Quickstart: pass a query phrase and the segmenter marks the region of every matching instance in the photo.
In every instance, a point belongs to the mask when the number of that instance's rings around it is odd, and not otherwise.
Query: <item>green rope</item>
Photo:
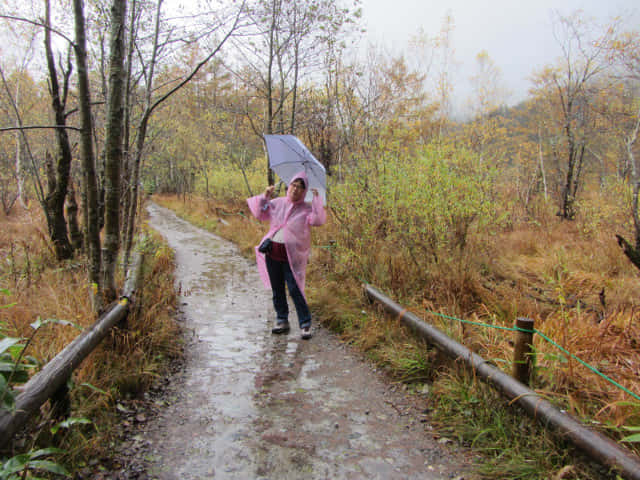
[[[548,342],[595,373],[636,399],[640,401],[640,396],[631,391],[601,372],[578,357],[565,349],[537,329],[524,329],[516,326],[512,327],[506,327],[488,324],[481,322],[477,322],[461,319],[451,316],[428,310],[426,310],[426,313],[441,317],[447,319],[469,324],[502,330],[513,331],[519,331],[529,333],[536,333]]]
[[[428,310],[426,310],[427,313],[444,318],[457,321],[463,323],[464,323],[502,330],[513,331],[521,331],[522,329],[515,327],[507,327],[488,324],[480,322],[476,322],[467,320],[465,320]],[[523,330],[529,332],[529,330]]]
[[[598,370],[594,367],[590,365],[575,355],[569,352],[554,341],[548,337],[538,330],[534,330],[534,332],[541,336],[541,337],[567,355],[576,360],[583,365],[588,368],[592,371],[627,393],[636,399],[640,401],[640,396],[636,394],[629,390]]]

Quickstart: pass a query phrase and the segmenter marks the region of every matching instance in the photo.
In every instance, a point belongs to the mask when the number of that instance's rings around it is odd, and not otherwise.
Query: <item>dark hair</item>
[[[303,189],[306,189],[306,184],[302,178],[297,178],[291,182],[291,184],[298,183],[302,186]]]

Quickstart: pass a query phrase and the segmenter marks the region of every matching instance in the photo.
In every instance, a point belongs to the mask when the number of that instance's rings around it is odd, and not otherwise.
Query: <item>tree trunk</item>
[[[111,11],[111,29],[109,75],[109,82],[105,144],[105,175],[104,179],[105,195],[105,225],[103,255],[103,285],[106,302],[110,302],[116,298],[115,273],[120,244],[120,174],[123,155],[124,96],[125,77],[124,64],[124,46],[126,7],[126,0],[113,0]]]
[[[616,238],[619,245],[623,250],[623,252],[634,265],[640,270],[640,248],[636,247],[632,245],[625,239],[620,235],[616,235]]]
[[[52,106],[56,124],[63,128],[56,128],[55,132],[57,148],[56,163],[55,169],[52,164],[49,172],[48,191],[44,202],[47,213],[47,218],[50,237],[53,243],[57,259],[62,260],[72,258],[73,252],[68,236],[67,227],[64,215],[64,206],[69,180],[72,157],[71,148],[66,129],[62,127],[66,124],[64,97],[66,99],[66,91],[61,97],[53,53],[51,47],[51,36],[49,28],[45,28],[45,46],[49,77],[49,83]],[[45,5],[46,25],[50,26],[50,2],[46,0]]]
[[[539,127],[538,132],[538,143],[539,165],[543,187],[544,198],[546,202],[548,198],[547,189],[546,175],[544,167],[544,159],[542,145],[542,137],[541,132]]]
[[[270,29],[269,42],[269,53],[267,75],[267,115],[265,129],[266,134],[273,134],[273,63],[276,49],[275,45],[276,37],[275,33],[277,21],[278,0],[272,0],[272,21]],[[272,171],[267,164],[267,181],[268,185],[274,184],[274,176]]]
[[[72,246],[75,251],[80,251],[83,247],[83,237],[79,227],[78,216],[78,205],[76,199],[73,182],[70,178],[67,194],[66,209],[66,214],[70,239]]]
[[[125,269],[129,259],[131,250],[133,243],[133,239],[137,209],[138,188],[140,167],[148,123],[153,109],[152,102],[152,95],[155,66],[158,50],[158,44],[160,25],[160,20],[162,0],[157,3],[155,22],[153,47],[152,56],[149,67],[145,97],[145,111],[141,120],[138,128],[133,162],[130,166],[129,207],[127,214],[127,223],[125,227],[125,252],[124,257]]]
[[[144,145],[144,136],[146,133],[148,117],[145,117],[138,133],[139,137],[138,138],[134,160],[132,167],[131,177],[131,185],[130,202],[128,216],[128,223],[126,227],[125,246],[125,266],[128,261],[133,243],[133,236],[135,229],[135,223],[137,212],[138,188],[140,167],[142,159],[142,149]]]
[[[99,229],[100,223],[98,201],[98,189],[96,177],[95,158],[92,138],[93,124],[91,114],[90,91],[86,55],[85,23],[82,0],[73,0],[76,42],[75,50],[78,74],[78,101],[82,127],[80,139],[86,198],[86,210],[85,225],[87,240],[87,251],[89,258],[89,281],[91,285],[92,301],[94,311],[99,311],[102,305],[101,298],[102,285],[100,276],[101,260]]]
[[[293,14],[294,16],[293,22],[294,40],[294,76],[292,90],[290,125],[290,134],[295,135],[297,99],[298,81],[300,73],[300,36],[298,30],[298,9],[295,5]]]
[[[568,155],[567,169],[565,177],[565,182],[562,193],[562,213],[561,217],[566,220],[573,219],[575,213],[574,210],[574,199],[572,195],[576,157],[576,149],[570,124],[571,104],[569,104],[565,129],[565,134],[567,139]]]
[[[139,182],[139,176],[148,123],[154,110],[172,95],[193,79],[200,69],[210,61],[220,50],[224,44],[238,27],[243,8],[239,9],[233,25],[220,41],[216,47],[192,70],[190,74],[158,99],[152,102],[154,71],[159,50],[158,41],[160,26],[160,20],[162,0],[158,0],[155,23],[154,42],[151,60],[148,65],[147,81],[145,99],[145,108],[137,132],[135,159],[131,169],[132,178],[131,183],[131,202],[128,217],[128,223],[126,228],[125,249],[125,265],[127,264],[131,249],[137,209],[137,201]]]
[[[25,182],[26,147],[24,139],[24,135],[21,131],[16,131],[16,169],[17,191],[18,198],[23,208],[28,208],[28,203],[24,186]],[[19,89],[16,93],[16,103],[19,103]],[[16,118],[16,127],[20,126],[18,121]]]
[[[131,176],[132,160],[130,148],[131,116],[132,96],[131,92],[132,88],[132,74],[133,54],[135,46],[135,39],[137,8],[137,0],[132,0],[129,27],[129,40],[127,49],[126,72],[125,71],[126,78],[124,98],[124,121],[123,144],[124,149],[123,156],[123,173],[122,177],[123,183],[123,200],[122,211],[123,215],[122,222],[123,232],[125,232],[125,256],[128,257],[128,250],[126,247],[126,233],[129,223],[129,214],[131,202],[131,184],[130,180]]]

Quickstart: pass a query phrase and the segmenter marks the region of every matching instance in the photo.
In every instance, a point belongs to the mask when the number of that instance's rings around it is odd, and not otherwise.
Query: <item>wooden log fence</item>
[[[529,415],[534,418],[546,428],[550,428],[563,438],[570,441],[593,459],[615,471],[628,480],[640,480],[640,458],[632,452],[600,433],[588,428],[568,414],[560,410],[524,384],[507,374],[470,350],[395,302],[371,285],[364,285],[365,294],[370,300],[380,303],[387,311],[415,333],[444,353],[455,361],[461,361],[475,372],[478,377],[495,388],[512,403],[518,405]],[[526,365],[528,360],[523,346],[518,363]],[[532,331],[533,325],[526,322],[517,325],[524,330]],[[524,336],[517,342],[523,345],[531,344],[531,340]],[[526,331],[517,332],[526,335]],[[529,376],[525,368],[524,375]]]
[[[112,327],[125,319],[128,313],[141,277],[143,262],[143,254],[136,252],[131,263],[120,300],[107,312],[100,317],[92,326],[84,331],[69,344],[24,385],[21,393],[17,396],[14,412],[0,411],[0,448],[4,448],[29,418],[39,411],[41,406],[51,397],[62,397],[63,404],[66,400],[64,392],[68,380],[73,372],[104,338]]]

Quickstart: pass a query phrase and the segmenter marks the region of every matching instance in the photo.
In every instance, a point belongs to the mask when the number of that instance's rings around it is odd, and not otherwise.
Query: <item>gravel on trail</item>
[[[151,203],[149,225],[164,236],[175,253],[176,282],[180,292],[180,318],[185,328],[185,360],[140,402],[120,403],[122,440],[116,448],[111,467],[90,478],[182,480],[197,479],[428,479],[473,479],[472,457],[461,446],[431,430],[425,408],[428,399],[422,393],[409,393],[400,385],[390,382],[357,352],[318,324],[313,324],[313,339],[302,341],[293,308],[289,335],[271,335],[272,316],[271,293],[261,285],[254,261],[243,258],[233,244],[190,224],[168,210]]]

